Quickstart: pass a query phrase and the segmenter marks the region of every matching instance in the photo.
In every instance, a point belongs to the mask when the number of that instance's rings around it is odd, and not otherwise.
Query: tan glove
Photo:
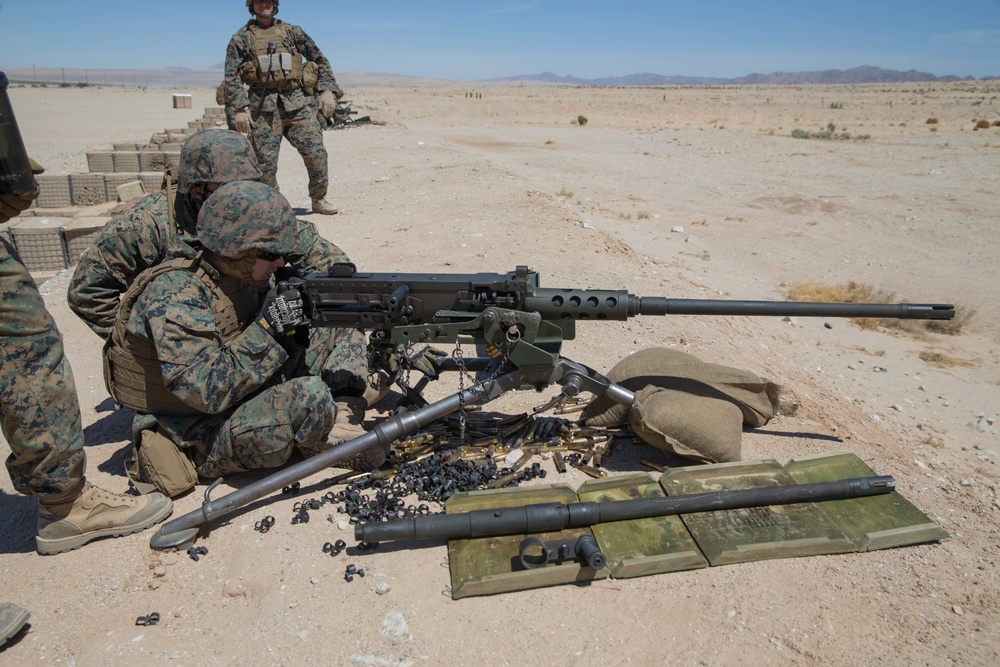
[[[319,101],[322,114],[326,118],[330,118],[333,114],[336,107],[336,99],[334,93],[328,90],[322,92],[319,96]]]
[[[0,195],[0,223],[4,223],[17,216],[23,211],[30,207],[32,202],[38,197],[39,193],[38,186],[30,192],[8,195]],[[36,162],[29,158],[30,167],[33,174],[40,174],[44,172],[44,168]]]
[[[234,123],[237,131],[245,135],[249,135],[252,125],[250,114],[246,110],[235,112],[234,119]]]

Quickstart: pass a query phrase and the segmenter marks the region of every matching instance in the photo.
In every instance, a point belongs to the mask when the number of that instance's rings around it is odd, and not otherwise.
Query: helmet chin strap
[[[273,20],[275,16],[278,12],[278,4],[276,1],[272,6],[272,11],[268,14],[259,14],[255,12],[254,15],[256,19]]]

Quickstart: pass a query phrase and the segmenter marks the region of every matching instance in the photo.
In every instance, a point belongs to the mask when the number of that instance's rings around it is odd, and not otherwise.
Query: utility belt
[[[281,82],[270,82],[258,84],[250,84],[249,89],[250,93],[263,94],[267,94],[275,92],[289,94],[302,87],[298,82],[283,81]]]

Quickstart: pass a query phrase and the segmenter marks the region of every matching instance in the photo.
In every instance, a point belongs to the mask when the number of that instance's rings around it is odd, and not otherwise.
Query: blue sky
[[[457,79],[485,79],[549,71],[588,79],[642,73],[732,78],[754,73],[847,69],[863,65],[964,76],[1000,75],[1000,0],[812,1],[757,0],[617,1],[446,1],[284,0],[278,17],[303,27],[331,60],[335,71],[373,72]],[[221,63],[228,38],[249,16],[242,0],[100,0],[88,3],[65,0],[0,0],[0,67],[66,67],[100,69],[181,67],[202,68]]]

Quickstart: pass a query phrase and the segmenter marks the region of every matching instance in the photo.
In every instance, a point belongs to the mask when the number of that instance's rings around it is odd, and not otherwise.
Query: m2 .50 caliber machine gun
[[[561,393],[551,403],[586,391],[631,406],[635,394],[586,366],[560,356],[561,342],[574,338],[577,321],[619,321],[638,316],[694,315],[903,318],[908,319],[953,319],[954,306],[941,304],[863,304],[679,299],[635,296],[625,291],[540,287],[538,274],[522,265],[510,273],[447,274],[359,273],[352,264],[340,264],[325,273],[298,274],[280,281],[279,290],[297,290],[303,297],[312,326],[355,328],[370,332],[370,351],[374,366],[406,368],[408,360],[421,354],[415,347],[470,343],[486,347],[490,356],[481,358],[441,357],[433,361],[435,371],[474,371],[479,374],[476,383],[436,402],[414,401],[416,409],[398,413],[362,436],[279,471],[216,500],[209,498],[215,484],[206,489],[203,507],[164,524],[151,540],[152,548],[174,548],[193,540],[201,525],[378,445],[388,449],[392,442],[414,435],[418,430],[469,405],[488,402],[514,389],[561,385]]]
[[[354,117],[359,113],[352,109],[349,102],[343,101],[338,101],[331,117],[327,118],[320,113],[319,115],[321,126],[324,130],[329,129],[340,129],[356,125],[367,124],[372,122],[370,116]]]

